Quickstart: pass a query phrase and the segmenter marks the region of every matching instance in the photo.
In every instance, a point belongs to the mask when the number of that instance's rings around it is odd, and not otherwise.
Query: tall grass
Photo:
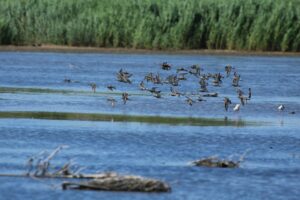
[[[165,0],[34,0],[0,0],[0,44],[28,45],[37,43],[79,46],[114,47],[142,48],[151,49],[222,49],[272,51],[300,51],[300,0],[294,0]]]

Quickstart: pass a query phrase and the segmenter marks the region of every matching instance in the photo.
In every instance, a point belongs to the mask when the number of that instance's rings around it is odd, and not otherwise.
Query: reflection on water
[[[65,144],[71,147],[58,155],[53,162],[59,164],[67,160],[75,158],[77,164],[86,167],[84,172],[107,171],[115,171],[125,174],[133,174],[162,179],[170,183],[173,191],[168,194],[148,194],[130,193],[61,191],[59,188],[61,180],[37,181],[31,179],[0,177],[0,191],[2,199],[67,199],[71,198],[96,199],[259,199],[296,199],[300,196],[299,187],[300,160],[298,155],[300,151],[299,119],[300,107],[299,67],[300,58],[296,57],[231,56],[171,55],[86,54],[50,53],[12,53],[0,52],[0,173],[24,173],[24,163],[29,156],[46,149],[52,149],[61,144]],[[148,72],[159,73],[163,78],[175,72],[177,67],[182,67],[199,64],[209,73],[224,72],[224,66],[231,63],[242,77],[241,86],[242,91],[252,88],[252,100],[237,112],[232,111],[235,104],[239,102],[235,90],[231,85],[230,79],[225,79],[222,87],[213,87],[209,81],[209,92],[219,92],[219,98],[206,98],[206,102],[197,102],[190,106],[186,104],[184,96],[174,97],[169,95],[170,87],[166,84],[157,86],[162,90],[162,99],[157,99],[138,88],[139,83]],[[239,169],[217,169],[192,167],[189,163],[194,160],[213,155],[224,157],[235,154],[242,154],[247,148],[251,150]],[[182,82],[178,89],[183,92],[188,92],[191,98],[198,99],[199,80],[193,76],[187,76],[190,81]],[[132,73],[132,84],[119,83],[116,79],[116,72],[122,68]],[[175,67],[170,71],[161,71],[158,64],[167,61]],[[223,99],[226,95],[234,102],[225,113]],[[124,105],[121,98],[122,92],[128,92],[130,100]],[[116,107],[111,107],[107,101],[108,96],[117,99]],[[88,84],[93,82],[98,85],[96,93],[92,92]],[[287,109],[280,114],[277,109],[279,104],[284,104]],[[113,84],[118,88],[112,93],[105,87]],[[77,82],[65,83],[65,77]],[[55,190],[49,184],[57,186]],[[154,86],[148,83],[147,87]]]

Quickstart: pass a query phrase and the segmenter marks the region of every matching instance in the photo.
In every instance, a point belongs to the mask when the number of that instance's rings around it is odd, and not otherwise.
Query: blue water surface
[[[172,188],[172,192],[147,194],[141,193],[85,191],[62,191],[60,185],[63,180],[52,180],[9,177],[0,177],[0,199],[142,199],[299,199],[300,193],[300,127],[299,123],[300,103],[300,57],[184,55],[150,54],[97,54],[0,52],[0,87],[21,88],[38,88],[58,90],[75,91],[74,93],[4,92],[0,94],[0,111],[34,111],[126,114],[193,117],[224,118],[269,122],[259,126],[236,127],[232,126],[207,126],[169,125],[128,122],[103,122],[60,120],[15,119],[0,119],[0,174],[24,174],[26,161],[29,157],[45,150],[51,151],[61,144],[70,146],[57,155],[51,164],[58,166],[73,158],[75,165],[86,168],[82,171],[88,173],[113,171],[123,174],[132,174],[155,178],[168,182]],[[162,99],[157,99],[145,92],[139,90],[138,85],[145,75],[150,72],[157,73],[164,77],[175,73],[177,67],[186,67],[197,63],[204,69],[203,73],[224,73],[224,66],[230,63],[241,76],[241,89],[247,94],[248,87],[253,89],[252,99],[237,113],[231,110],[238,101],[236,89],[231,86],[232,75],[228,78],[224,78],[222,87],[213,87],[209,81],[209,92],[219,92],[219,98],[206,98],[206,102],[197,102],[192,106],[187,105],[184,97],[173,97],[169,96],[170,85],[155,85],[162,90]],[[248,150],[248,152],[240,167],[235,169],[225,169],[198,167],[191,166],[191,162],[204,157],[216,155],[223,158],[233,157],[237,159]],[[199,86],[197,77],[189,75],[187,81],[181,83],[178,89],[197,99]],[[121,68],[132,73],[132,84],[119,83],[116,79],[116,74]],[[125,92],[132,94],[129,101],[124,105],[119,94],[111,94],[105,87],[110,84],[116,85],[118,93]],[[233,102],[228,112],[224,112],[223,97],[230,97]],[[159,64],[165,61],[173,65],[172,71],[162,71]],[[98,83],[97,92],[102,92],[94,94],[88,84],[92,82]],[[115,97],[118,103],[113,107],[105,100],[109,97]],[[278,104],[284,104],[286,108],[282,113],[277,110]],[[72,83],[64,83],[65,77],[77,81]],[[156,86],[149,83],[144,83],[149,87]]]

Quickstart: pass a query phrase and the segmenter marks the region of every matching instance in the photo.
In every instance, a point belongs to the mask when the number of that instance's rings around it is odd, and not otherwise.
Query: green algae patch
[[[5,87],[0,87],[0,93],[57,93],[64,94],[73,93],[76,91],[66,90],[49,89],[45,88],[27,88]]]
[[[108,114],[104,113],[79,113],[57,112],[34,112],[26,111],[22,112],[16,111],[11,112],[0,112],[0,118],[14,118],[37,119],[60,120],[72,120],[95,121],[100,121],[123,122],[135,122],[142,123],[161,124],[180,125],[203,126],[235,126],[239,127],[246,126],[256,126],[260,125],[260,123],[241,120],[234,120],[213,118],[212,119],[208,118],[175,117],[163,116],[156,116],[134,115]]]

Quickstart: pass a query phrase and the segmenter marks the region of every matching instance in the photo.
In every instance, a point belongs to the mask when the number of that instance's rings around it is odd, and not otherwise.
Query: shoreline
[[[175,54],[190,55],[222,55],[227,56],[225,55],[232,56],[300,56],[300,52],[283,52],[275,51],[277,52],[267,51],[248,51],[226,50],[220,50],[198,49],[192,50],[194,49],[186,50],[157,50],[145,49],[123,48],[115,48],[93,47],[77,47],[73,46],[53,45],[29,46],[0,45],[0,52],[48,52],[71,53],[108,53],[131,54],[172,54],[177,55]]]

